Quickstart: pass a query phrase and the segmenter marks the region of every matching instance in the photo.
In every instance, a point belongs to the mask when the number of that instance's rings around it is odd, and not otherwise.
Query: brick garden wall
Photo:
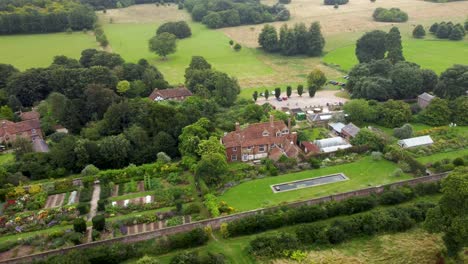
[[[271,210],[275,210],[285,206],[290,207],[299,207],[305,205],[313,205],[331,201],[339,201],[348,199],[352,197],[364,196],[368,196],[372,194],[380,194],[387,188],[395,188],[407,185],[412,186],[422,183],[437,182],[449,174],[447,173],[442,173],[393,183],[391,184],[357,190],[308,200],[282,204],[278,206],[253,210],[231,215],[215,218],[162,229],[131,235],[105,240],[92,242],[85,244],[75,246],[66,248],[48,251],[23,257],[14,258],[7,260],[0,260],[0,263],[9,263],[13,264],[22,263],[27,263],[31,262],[35,259],[42,259],[54,255],[65,254],[69,251],[74,250],[84,249],[96,246],[110,244],[118,242],[123,243],[132,243],[147,240],[178,233],[190,231],[199,227],[211,226],[214,229],[219,228],[222,223],[229,222],[242,218]]]

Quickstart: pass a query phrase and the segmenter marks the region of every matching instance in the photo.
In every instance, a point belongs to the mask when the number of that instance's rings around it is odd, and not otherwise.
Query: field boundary
[[[267,208],[261,208],[226,216],[199,221],[172,227],[169,227],[157,230],[99,241],[92,242],[65,248],[43,252],[31,255],[4,260],[1,260],[0,263],[8,263],[12,264],[23,263],[29,263],[34,260],[41,259],[55,255],[64,254],[72,250],[77,250],[89,248],[102,245],[111,244],[116,242],[127,243],[132,243],[152,239],[159,237],[190,231],[194,229],[210,226],[214,229],[219,228],[222,223],[228,223],[246,217],[257,214],[262,214],[268,211],[276,210],[285,207],[290,207],[294,208],[306,205],[308,206],[331,201],[342,201],[353,197],[368,196],[374,194],[379,194],[388,188],[392,189],[403,186],[414,186],[421,183],[437,182],[447,176],[448,172],[396,182],[389,184],[351,191],[302,201],[298,201]]]

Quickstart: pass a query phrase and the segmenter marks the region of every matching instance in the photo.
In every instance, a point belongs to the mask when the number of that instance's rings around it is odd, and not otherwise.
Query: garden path
[[[89,221],[96,215],[97,209],[97,205],[98,201],[100,198],[100,188],[101,190],[99,183],[95,183],[94,186],[91,203],[90,211],[88,217],[88,221]]]

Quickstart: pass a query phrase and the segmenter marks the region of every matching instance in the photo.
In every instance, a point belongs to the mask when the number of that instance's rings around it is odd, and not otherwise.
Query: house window
[[[282,134],[288,134],[289,132],[289,130],[287,129],[285,130],[284,131],[283,129]]]
[[[277,137],[280,137],[281,136],[281,132],[278,131],[276,134]]]
[[[248,155],[246,154],[245,153],[242,157],[243,162],[244,161],[247,161],[248,159]]]
[[[237,151],[237,147],[233,147],[232,150],[233,151]]]
[[[231,161],[237,161],[237,155],[231,155]]]
[[[265,152],[265,145],[260,145],[259,148],[259,152]]]
[[[252,146],[248,146],[247,148],[248,150],[252,150]]]

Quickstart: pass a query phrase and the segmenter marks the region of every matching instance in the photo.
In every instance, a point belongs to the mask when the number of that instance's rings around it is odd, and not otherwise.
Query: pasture
[[[228,190],[218,198],[219,200],[224,201],[230,206],[234,207],[237,211],[253,210],[252,209],[277,205],[282,203],[309,199],[322,196],[380,185],[412,178],[406,174],[400,177],[391,176],[392,172],[397,168],[396,164],[390,162],[385,160],[377,161],[373,161],[369,156],[355,162],[351,163],[311,170],[254,180],[242,183]],[[281,193],[275,193],[271,190],[270,185],[286,182],[329,175],[336,173],[344,173],[349,179],[348,181],[332,183],[325,185]]]
[[[465,40],[457,41],[426,39],[403,38],[402,42],[403,46],[403,52],[406,60],[419,64],[422,68],[431,69],[439,74],[455,64],[462,64],[468,62],[468,42]],[[348,71],[355,65],[359,63],[355,55],[355,45],[351,44],[334,50],[327,53],[323,60],[326,64],[337,66],[343,70]]]
[[[240,52],[235,52],[229,45],[230,38],[221,30],[210,30],[200,23],[194,23],[186,11],[178,10],[176,6],[159,6],[147,4],[149,5],[139,5],[121,9],[109,10],[105,14],[100,12],[99,17],[110,43],[111,50],[122,55],[125,60],[136,61],[142,58],[147,59],[161,71],[170,83],[184,83],[184,71],[193,55],[199,55],[205,57],[216,69],[227,73],[237,78],[242,87],[259,87],[290,83],[303,83],[308,72],[315,67],[319,67],[329,76],[336,77],[342,75],[338,71],[320,64],[320,58],[311,58],[302,56],[292,57],[286,57],[274,54],[268,54],[258,49],[244,46]],[[155,33],[158,26],[165,21],[187,20],[192,30],[192,37],[177,41],[177,52],[169,55],[167,61],[163,61],[155,54],[148,51],[148,41]],[[246,35],[252,35],[256,32],[245,32]]]
[[[19,35],[0,36],[0,63],[11,64],[21,70],[36,67],[48,67],[52,62],[54,56],[63,55],[73,58],[79,59],[82,50],[89,48],[98,48],[98,45],[93,35],[89,33],[77,32],[71,34],[61,33],[41,34]]]

